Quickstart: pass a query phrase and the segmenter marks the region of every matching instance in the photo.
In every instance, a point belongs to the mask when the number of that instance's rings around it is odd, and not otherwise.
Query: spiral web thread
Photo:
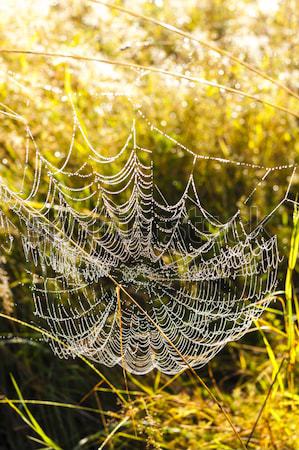
[[[24,195],[24,186],[16,193],[2,178],[0,186],[1,211],[0,222],[6,241],[1,246],[7,250],[11,247],[16,226],[21,236],[25,258],[32,267],[32,292],[36,315],[66,347],[53,340],[50,345],[59,357],[82,355],[108,366],[119,364],[132,373],[143,374],[155,368],[169,374],[174,374],[189,366],[198,368],[204,365],[228,342],[240,338],[268,304],[277,284],[277,270],[280,261],[276,236],[269,237],[262,229],[267,217],[252,231],[246,233],[239,210],[226,223],[221,223],[202,206],[193,170],[177,203],[169,203],[154,180],[154,168],[151,150],[142,147],[136,135],[135,119],[124,147],[115,156],[105,157],[91,145],[74,110],[74,127],[69,151],[62,166],[58,169],[42,155],[28,125],[24,122],[27,146],[23,181],[24,185],[29,165],[29,154],[33,148],[35,163],[34,176],[30,192]],[[202,159],[216,160],[219,164],[233,164],[261,170],[261,166],[198,155],[155,127],[139,108],[136,119],[144,122],[150,131],[160,133],[193,159],[193,168]],[[91,165],[86,162],[76,171],[69,170],[75,141],[80,133],[89,148]],[[48,192],[41,207],[34,207],[34,201],[40,201],[39,185],[48,176]],[[122,168],[116,173],[107,175],[107,167],[116,161]],[[273,171],[293,167],[280,166],[271,168],[264,167],[263,181]],[[1,114],[22,122],[21,116],[5,108]],[[288,199],[289,188],[280,204]],[[114,279],[121,290],[110,282]]]

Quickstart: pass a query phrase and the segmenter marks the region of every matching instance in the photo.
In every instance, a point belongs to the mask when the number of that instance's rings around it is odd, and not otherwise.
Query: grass
[[[72,130],[72,108],[67,99],[70,91],[84,129],[93,142],[100,142],[105,151],[121,145],[131,124],[132,107],[124,98],[118,97],[110,110],[101,94],[111,90],[124,90],[133,83],[132,98],[158,126],[199,153],[250,162],[268,167],[298,161],[298,107],[294,76],[296,68],[292,57],[296,33],[291,5],[282,5],[274,15],[264,18],[260,14],[246,21],[246,9],[252,2],[215,1],[202,3],[202,9],[187,1],[182,12],[179,6],[146,4],[142,11],[131,1],[131,8],[116,7],[118,12],[107,9],[107,16],[88,1],[53,5],[43,23],[33,7],[19,13],[19,23],[9,14],[0,16],[1,56],[0,92],[2,127],[0,146],[1,175],[13,182],[11,172],[18,173],[24,160],[25,141],[21,137],[22,121],[15,121],[14,110],[29,121],[36,138],[47,158],[57,165],[63,158],[54,154],[67,150]],[[27,287],[29,282],[23,267],[21,252],[17,249],[7,256],[3,273],[1,325],[0,416],[0,442],[6,450],[47,448],[68,450],[119,449],[221,450],[245,448],[255,450],[298,450],[299,399],[298,382],[299,332],[298,273],[299,211],[295,206],[291,223],[292,204],[286,203],[269,224],[269,231],[278,235],[282,253],[285,257],[279,275],[281,290],[252,331],[240,341],[230,344],[201,371],[187,371],[170,378],[156,371],[144,377],[135,377],[117,367],[112,369],[96,366],[86,359],[61,361],[52,355],[43,341],[46,332],[31,323],[32,307]],[[263,174],[248,171],[240,174],[231,167],[222,171],[203,162],[198,179],[205,204],[221,217],[230,216],[230,206],[241,203],[252,182]],[[155,149],[158,158],[162,190],[170,198],[183,188],[190,164],[166,138],[151,133],[141,121],[136,126],[145,146]],[[279,170],[272,172],[268,185],[256,195],[254,202],[262,211],[273,208],[280,193],[287,189],[289,173]],[[256,38],[271,37],[271,43],[261,57],[250,53],[250,46],[241,49],[237,42],[244,28],[247,35]],[[86,145],[80,139],[75,144],[75,163],[85,160],[87,153]],[[296,177],[289,197],[294,200],[299,181]],[[179,23],[185,13],[188,19],[180,26],[172,27],[167,23]],[[106,65],[94,64],[96,60],[108,61],[111,71]],[[41,198],[46,192],[46,180],[41,185]],[[152,71],[140,78],[140,68]],[[9,339],[18,335],[19,342]],[[69,56],[57,59],[57,54]]]

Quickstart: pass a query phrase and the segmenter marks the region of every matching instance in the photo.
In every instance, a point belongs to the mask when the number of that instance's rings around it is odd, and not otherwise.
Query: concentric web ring
[[[90,143],[72,102],[74,117],[73,133],[68,153],[62,165],[57,167],[43,156],[26,121],[16,113],[4,108],[1,112],[2,116],[23,123],[26,136],[26,157],[22,186],[18,191],[9,186],[5,179],[1,179],[1,224],[7,238],[4,247],[9,248],[12,243],[15,227],[20,234],[26,260],[31,267],[32,289],[36,318],[48,327],[57,340],[50,340],[50,346],[59,357],[82,355],[108,366],[119,364],[132,373],[143,374],[155,368],[169,374],[174,374],[189,366],[196,368],[204,366],[226,343],[240,338],[267,306],[277,285],[277,271],[280,260],[276,236],[269,236],[264,229],[268,216],[249,231],[244,224],[239,210],[228,220],[222,222],[205,208],[196,185],[196,167],[204,160],[210,160],[222,165],[232,165],[262,171],[261,183],[274,171],[289,170],[294,173],[292,166],[266,167],[201,155],[191,150],[160,130],[150,122],[141,109],[137,108],[125,145],[112,156],[105,156]],[[191,159],[190,173],[178,199],[170,201],[160,189],[152,149],[144,148],[136,130],[139,120],[152,133],[160,133]],[[84,140],[89,152],[87,160],[74,170],[72,162],[74,155],[74,145],[79,135]],[[40,184],[46,177],[48,181],[48,191],[41,204],[39,190]],[[29,169],[33,173],[29,190],[27,175]],[[259,186],[255,186],[246,199],[245,204]],[[287,190],[279,205],[289,199]],[[118,171],[112,170],[113,163],[117,163]],[[28,164],[34,159],[34,168]]]

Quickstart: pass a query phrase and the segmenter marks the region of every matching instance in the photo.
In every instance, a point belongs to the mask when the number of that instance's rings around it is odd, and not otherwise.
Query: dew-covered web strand
[[[119,364],[132,373],[143,374],[155,367],[166,373],[173,374],[189,368],[198,379],[194,368],[203,366],[229,341],[240,338],[267,305],[277,285],[277,271],[279,260],[276,237],[265,237],[261,226],[247,235],[238,213],[223,225],[202,207],[191,172],[182,196],[176,203],[169,204],[160,188],[155,185],[153,174],[155,168],[152,162],[140,162],[140,153],[144,147],[138,144],[135,119],[126,142],[117,154],[110,158],[104,157],[90,142],[85,132],[83,137],[96,166],[96,181],[88,181],[76,170],[71,172],[68,167],[77,133],[83,129],[73,107],[74,123],[69,151],[63,164],[56,169],[41,153],[27,124],[26,131],[35,153],[35,170],[33,182],[25,198],[8,188],[2,179],[1,199],[18,219],[26,259],[33,262],[33,293],[36,317],[45,322],[57,339],[49,341],[55,353],[60,357],[81,356],[111,366]],[[189,215],[186,203],[191,198],[204,222],[218,229],[214,233],[198,230]],[[44,204],[37,210],[31,204],[37,196],[44,172],[49,177],[49,187]],[[116,175],[106,175],[101,172],[100,167],[123,158],[127,151],[128,156]],[[94,209],[89,213],[76,211],[71,203],[84,203],[94,198]],[[164,133],[164,137],[170,140],[191,156],[194,165],[201,157]],[[182,230],[190,225],[197,238],[188,248]],[[120,298],[116,287],[124,293],[121,322],[118,318]],[[136,120],[144,120],[151,131],[160,132],[139,112]],[[48,214],[55,205],[58,215],[53,219]],[[72,179],[78,179],[79,187],[65,184]],[[104,231],[96,217],[106,218]],[[64,182],[54,177],[65,172],[67,176]],[[91,191],[90,195],[79,197],[87,188]],[[145,153],[148,161],[152,154],[148,148]],[[215,159],[219,163],[228,164],[233,162]],[[119,195],[127,193],[125,201]],[[107,285],[107,280],[112,281],[112,286]],[[281,171],[285,166],[274,168]],[[10,112],[14,119],[19,117]]]
[[[3,104],[2,116],[23,122],[26,134],[26,152],[23,182],[19,192],[14,192],[1,180],[1,199],[19,220],[18,225],[26,258],[32,268],[32,289],[36,318],[46,324],[56,338],[50,340],[51,347],[59,357],[79,356],[110,366],[118,364],[131,373],[144,374],[155,368],[169,374],[176,374],[187,368],[207,390],[223,412],[243,447],[242,441],[222,406],[194,370],[205,365],[226,343],[241,337],[270,302],[277,285],[277,271],[280,260],[276,236],[270,237],[263,233],[263,227],[271,215],[266,216],[253,232],[245,233],[239,211],[226,222],[222,224],[203,207],[191,171],[182,195],[176,203],[169,203],[154,179],[155,166],[151,158],[154,151],[144,147],[136,134],[136,122],[140,121],[148,127],[148,132],[157,132],[193,159],[193,166],[202,160],[226,165],[230,164],[263,171],[263,176],[244,202],[249,202],[258,187],[272,171],[292,168],[293,164],[267,167],[200,154],[177,141],[154,125],[140,108],[134,105],[135,114],[127,140],[116,155],[108,158],[91,143],[78,117],[74,103],[70,96],[74,121],[70,145],[63,163],[57,167],[43,156],[25,119]],[[121,62],[61,54],[0,50],[3,53],[21,53],[107,63],[139,70],[145,70],[198,82],[250,98],[286,112],[291,111],[246,93],[198,78],[184,76],[168,71]],[[69,168],[78,134],[82,138],[89,151],[88,162],[92,161],[93,167],[89,173],[84,173],[87,160],[76,170]],[[32,184],[25,195],[25,172],[29,167],[29,144],[34,148],[34,176]],[[187,203],[193,203],[204,223],[214,231],[200,230],[189,215]],[[10,223],[5,211],[1,211],[1,225],[12,242],[9,230]],[[39,188],[48,176],[48,190],[43,205],[39,197]],[[115,162],[121,167],[115,175],[108,174],[102,168]],[[192,231],[195,243],[187,240],[183,230]],[[287,200],[293,174],[286,193],[277,207]],[[38,208],[33,206],[36,199],[42,205]]]
[[[49,294],[48,277],[44,275],[45,289],[35,287],[37,315],[47,320],[62,338],[73,341],[73,352],[80,352],[112,365],[121,361],[121,350],[118,343],[119,331],[117,321],[113,319],[113,327],[107,324],[107,311],[117,313],[115,292],[102,290],[102,303],[108,305],[104,311],[97,311],[97,321],[85,319],[101,304],[101,298],[93,284],[108,276],[114,278],[121,285],[135,289],[138,296],[146,297],[154,315],[169,334],[173,333],[173,319],[188,313],[190,318],[181,321],[178,331],[185,353],[191,352],[193,365],[204,365],[228,340],[245,332],[257,312],[254,307],[239,307],[242,301],[254,300],[259,303],[261,297],[274,289],[278,260],[275,238],[256,242],[256,234],[246,235],[238,214],[223,225],[202,208],[195,186],[192,172],[181,199],[175,204],[169,205],[158,187],[153,185],[153,165],[140,163],[137,153],[138,147],[134,120],[126,145],[111,159],[115,161],[128,149],[129,155],[122,169],[115,176],[101,174],[95,170],[98,178],[94,192],[83,199],[77,196],[87,186],[73,188],[55,180],[55,174],[67,168],[77,131],[83,130],[74,108],[74,124],[70,148],[62,167],[54,169],[41,154],[35,142],[36,160],[36,174],[30,194],[23,200],[12,192],[8,193],[19,205],[20,209],[12,208],[25,224],[28,230],[22,238],[27,259],[31,255],[37,267],[39,260],[44,269],[48,266],[56,272],[56,283],[64,279],[63,286],[55,287],[59,305],[49,303],[48,298],[43,303],[39,296]],[[147,320],[131,312],[123,324],[124,330],[123,344],[128,350],[126,356],[127,369],[138,373],[156,366],[164,371],[173,373],[184,368],[167,348],[166,343],[157,336],[145,342],[134,328],[139,328],[144,333],[152,333]],[[205,240],[199,245],[188,249],[183,237],[181,228],[188,215],[186,203],[191,198],[205,220],[218,228],[216,233],[197,231],[198,237]],[[251,280],[249,292],[233,292],[231,286],[225,296],[229,305],[223,307],[221,279],[241,275]],[[44,206],[37,210],[30,208],[29,202],[37,195],[43,164],[50,175],[49,189]],[[83,202],[97,196],[96,205],[91,214],[75,211],[68,201]],[[209,310],[212,306],[221,312],[215,317],[222,317],[216,340],[209,343],[214,331],[208,331],[209,321],[213,316]],[[92,299],[87,297],[84,306],[79,295],[78,303],[84,312],[80,314],[75,305],[74,292],[82,290],[84,295],[88,285],[92,286]],[[227,332],[225,323],[245,311],[249,313],[247,321]],[[108,231],[101,235],[95,230],[96,218],[105,216],[109,222]],[[91,144],[85,134],[84,138],[99,166],[108,161]],[[60,297],[62,291],[71,295],[69,316]],[[56,222],[50,223],[48,213],[55,204],[59,212]],[[138,358],[132,348],[142,348],[146,356],[138,369]],[[117,203],[118,195],[131,187],[127,202]],[[91,327],[97,338],[87,340],[85,327]],[[36,233],[44,236],[49,248],[36,242]],[[200,156],[175,141],[176,144],[192,155],[194,163]],[[259,273],[269,274],[266,284],[255,278]],[[198,342],[197,351],[193,347],[196,330],[200,330]],[[104,350],[108,345],[111,361],[107,362]],[[177,281],[191,284],[180,288],[174,286]],[[236,241],[228,247],[230,233]],[[164,204],[155,198],[156,189]],[[65,349],[54,348],[66,357]],[[68,172],[68,177],[76,177],[76,172]],[[77,227],[77,241],[72,233]],[[196,230],[190,219],[186,222]],[[257,262],[259,258],[266,258],[265,264],[261,261]],[[133,150],[129,150],[129,143],[133,143]],[[46,252],[51,249],[52,259]],[[215,256],[208,255],[211,248]],[[116,266],[118,275],[113,274]],[[89,183],[89,190],[95,183]],[[152,304],[155,297],[157,305]],[[158,235],[164,235],[164,241]],[[64,330],[60,323],[65,323]],[[152,130],[153,125],[147,121]],[[132,266],[132,256],[135,262]]]

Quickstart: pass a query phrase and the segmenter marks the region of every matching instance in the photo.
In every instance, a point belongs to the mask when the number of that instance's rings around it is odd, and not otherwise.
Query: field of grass
[[[280,1],[256,0],[118,1],[115,8],[94,1],[8,0],[0,3],[0,176],[11,189],[20,189],[27,151],[24,125],[29,124],[36,144],[46,159],[55,166],[61,166],[66,158],[72,137],[74,109],[88,140],[106,156],[114,155],[122,146],[135,119],[137,135],[143,147],[152,149],[157,181],[167,199],[175,199],[182,193],[192,167],[192,160],[169,136],[196,153],[207,157],[242,162],[240,166],[203,158],[195,174],[204,207],[221,221],[227,221],[239,207],[249,228],[271,212],[290,189],[284,202],[267,223],[266,233],[277,236],[281,258],[277,289],[270,304],[246,335],[236,342],[231,342],[203,368],[168,376],[155,370],[143,376],[135,376],[117,366],[109,368],[81,357],[64,360],[55,356],[45,340],[51,338],[34,319],[30,277],[18,233],[11,251],[6,252],[9,242],[1,227],[0,296],[0,450],[54,449],[71,450],[115,449],[226,450],[230,449],[275,450],[299,450],[299,277],[298,256],[299,248],[298,171],[291,177],[299,156],[298,60],[298,4],[296,0]],[[71,163],[73,169],[88,163],[89,150],[82,135],[75,140]],[[39,200],[28,206],[38,209],[48,192],[47,174],[42,173],[39,186]],[[34,181],[34,160],[30,148],[25,182],[30,186]],[[117,161],[106,168],[106,174],[114,173],[119,169]],[[244,201],[257,183],[251,203],[244,207]],[[266,167],[276,167],[259,185]],[[1,211],[8,207],[1,200]],[[92,202],[85,208],[92,210]]]

